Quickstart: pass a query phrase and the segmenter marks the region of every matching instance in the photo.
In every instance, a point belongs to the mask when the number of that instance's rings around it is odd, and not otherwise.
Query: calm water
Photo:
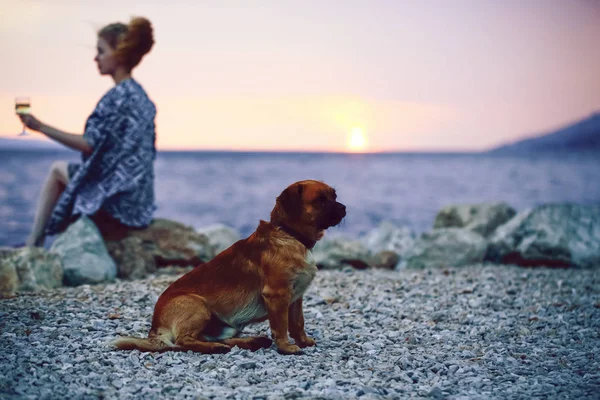
[[[253,231],[260,219],[268,219],[276,197],[289,183],[304,179],[319,179],[337,188],[339,199],[348,206],[348,215],[344,223],[333,231],[356,236],[366,232],[385,220],[406,225],[419,232],[430,229],[438,209],[451,203],[504,201],[519,210],[538,204],[553,202],[600,203],[600,158],[589,155],[514,157],[477,154],[396,154],[362,155],[328,154],[221,153],[201,152],[181,153],[161,152],[156,161],[156,180],[157,216],[173,219],[195,227],[221,222],[237,228],[244,236]],[[69,152],[0,152],[0,246],[23,242],[27,235],[33,218],[34,206],[43,181],[53,160],[78,160],[78,154]]]

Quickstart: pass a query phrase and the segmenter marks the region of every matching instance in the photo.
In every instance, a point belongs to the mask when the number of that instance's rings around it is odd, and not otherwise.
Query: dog
[[[161,295],[156,303],[148,338],[123,337],[112,342],[117,349],[148,351],[191,351],[209,354],[226,353],[234,346],[254,351],[271,347],[273,341],[267,337],[238,337],[247,324],[268,320],[277,351],[282,354],[300,354],[305,347],[315,346],[316,342],[305,334],[302,298],[317,272],[317,267],[307,261],[307,256],[318,240],[322,238],[326,229],[339,224],[346,215],[346,206],[337,201],[336,191],[324,183],[312,179],[291,184],[277,198],[269,222],[261,220],[255,232],[248,237],[235,243],[206,264],[200,265],[171,284]],[[287,331],[295,343],[290,343]]]

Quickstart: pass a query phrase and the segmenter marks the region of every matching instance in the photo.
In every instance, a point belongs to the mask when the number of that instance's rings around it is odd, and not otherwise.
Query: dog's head
[[[285,225],[314,240],[319,240],[323,235],[323,231],[328,228],[339,224],[346,214],[346,206],[337,201],[337,195],[334,189],[322,182],[311,180],[306,180],[292,184],[281,193],[271,214],[271,222],[277,225]]]

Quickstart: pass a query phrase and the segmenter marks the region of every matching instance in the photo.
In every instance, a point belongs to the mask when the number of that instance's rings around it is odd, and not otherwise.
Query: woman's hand
[[[40,121],[34,116],[30,114],[18,114],[19,117],[25,126],[30,129],[36,131],[41,131],[42,127],[44,124]]]
[[[31,114],[19,114],[20,119],[25,125],[27,127],[34,131],[38,131],[49,138],[54,140],[68,147],[81,152],[85,154],[89,154],[93,152],[93,148],[89,144],[84,138],[83,135],[68,133],[52,127],[43,123]]]

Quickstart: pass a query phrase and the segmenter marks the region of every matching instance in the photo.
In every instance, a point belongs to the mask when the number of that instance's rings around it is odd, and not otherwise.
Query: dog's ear
[[[290,218],[296,218],[301,214],[303,207],[302,195],[303,191],[303,184],[297,184],[289,187],[284,190],[277,199],[276,205],[271,214],[271,221],[278,221],[285,218],[286,214]]]

